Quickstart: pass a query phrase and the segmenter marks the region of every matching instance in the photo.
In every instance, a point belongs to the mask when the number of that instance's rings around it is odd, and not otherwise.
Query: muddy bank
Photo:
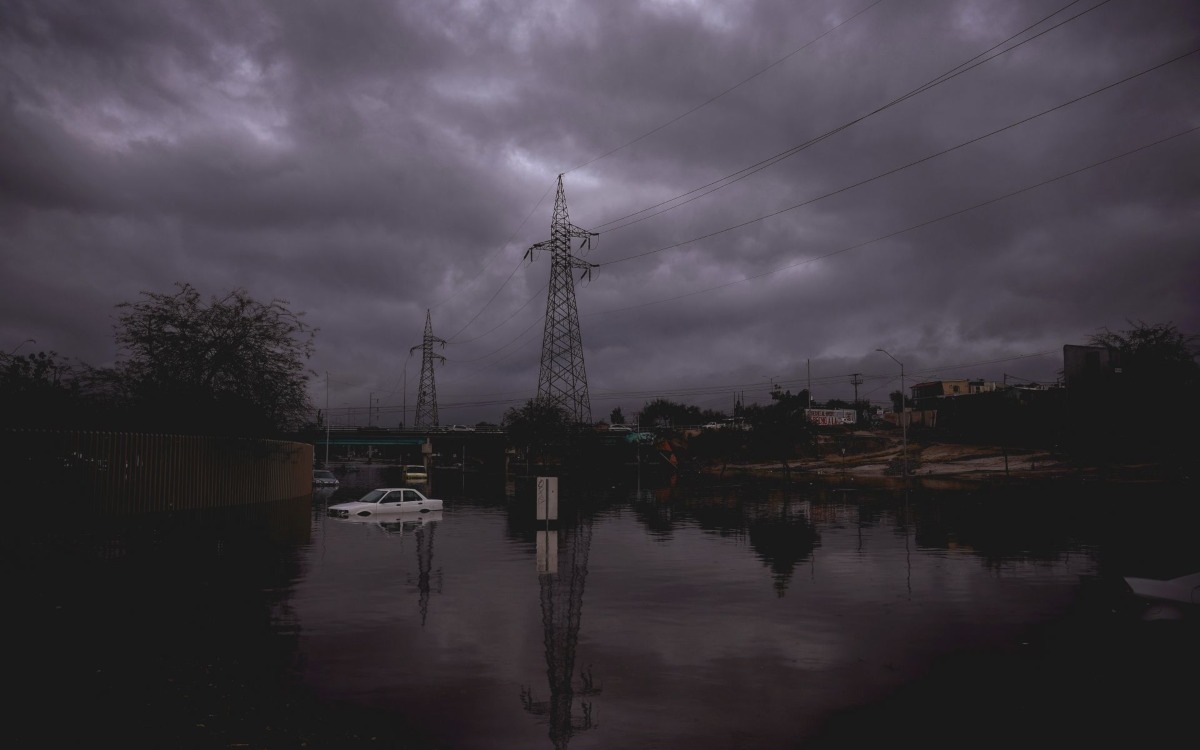
[[[1146,461],[1123,463],[1081,463],[1051,451],[961,444],[910,442],[905,447],[899,438],[883,440],[871,435],[869,441],[846,441],[844,453],[836,447],[822,456],[796,459],[786,462],[711,462],[695,468],[700,474],[716,476],[747,475],[844,486],[849,485],[877,488],[970,489],[993,484],[1043,484],[1192,482],[1197,475],[1196,466],[1165,462]],[[907,453],[908,475],[904,471],[904,457]]]

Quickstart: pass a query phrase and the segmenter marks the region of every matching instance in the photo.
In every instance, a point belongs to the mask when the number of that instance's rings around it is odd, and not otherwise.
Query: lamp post
[[[325,453],[324,468],[328,469],[329,453],[330,427],[331,416],[329,410],[329,374],[326,370],[326,399],[325,420],[326,424],[325,447]]]
[[[903,476],[907,479],[908,475],[907,444],[907,422],[905,410],[905,384],[904,365],[887,351],[881,348],[875,350],[885,354],[900,366],[900,390],[901,396],[900,407],[900,418],[902,429],[902,446]]]

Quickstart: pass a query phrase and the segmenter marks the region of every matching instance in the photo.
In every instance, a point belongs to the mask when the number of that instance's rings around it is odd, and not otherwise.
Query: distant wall
[[[0,430],[0,453],[4,461],[6,481],[0,490],[9,502],[28,501],[25,510],[36,517],[42,509],[49,516],[68,518],[72,512],[106,515],[122,515],[173,510],[200,509],[275,502],[311,494],[313,451],[312,444],[270,440],[192,436],[70,431]]]

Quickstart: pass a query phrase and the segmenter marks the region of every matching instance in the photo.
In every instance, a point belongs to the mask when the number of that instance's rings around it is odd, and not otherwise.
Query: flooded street
[[[82,731],[120,743],[161,747],[770,748],[853,746],[878,741],[952,741],[974,746],[1063,746],[1087,739],[1154,740],[1186,726],[1196,698],[1197,641],[1194,620],[1140,620],[1138,608],[1119,595],[1120,576],[1173,577],[1200,569],[1194,537],[1197,513],[1170,490],[1097,489],[1077,498],[1023,489],[972,495],[864,492],[764,484],[569,485],[559,490],[563,516],[555,528],[534,520],[532,495],[523,488],[474,488],[464,480],[435,476],[428,494],[445,499],[444,511],[392,522],[327,518],[323,509],[379,485],[380,476],[364,469],[335,491],[278,507],[80,529],[61,517],[12,534],[8,562],[18,599],[12,617],[18,716],[68,715],[69,720],[31,724],[29,736],[48,746]]]

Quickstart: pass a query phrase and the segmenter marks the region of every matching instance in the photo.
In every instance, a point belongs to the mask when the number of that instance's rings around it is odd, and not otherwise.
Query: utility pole
[[[570,223],[561,173],[558,178],[550,239],[532,245],[524,256],[533,262],[538,249],[551,252],[551,274],[547,300],[537,398],[543,404],[562,408],[575,423],[591,422],[590,404],[574,286],[573,271],[582,270],[581,279],[590,278],[591,270],[597,266],[573,255],[571,244],[573,239],[581,239],[580,250],[591,248],[591,239],[598,235]]]
[[[806,388],[807,392],[807,408],[811,409],[812,407],[811,369],[811,359],[806,359],[807,380],[807,384]]]
[[[372,415],[374,400],[373,392],[369,392],[368,406],[367,413],[367,427],[372,427]]]
[[[329,374],[326,370],[326,397],[325,420],[326,425],[325,450],[324,467],[328,469],[329,455],[330,427],[331,416],[329,410]]]
[[[861,377],[861,373],[853,373],[852,376],[851,382],[854,388],[854,406],[856,415],[855,419],[856,425],[860,420],[860,411],[858,395],[858,387],[863,381]]]
[[[900,366],[900,418],[902,429],[902,444],[903,476],[907,481],[908,475],[907,444],[907,422],[905,384],[904,364],[888,352],[880,347],[875,350],[885,354]]]
[[[419,390],[414,425],[419,430],[438,426],[438,419],[434,365],[435,359],[445,362],[444,356],[433,353],[434,344],[441,344],[444,349],[446,341],[433,335],[430,312],[428,309],[426,319],[422,345],[411,347],[410,354],[417,349],[422,349],[422,363]]]
[[[403,429],[405,425],[407,418],[406,395],[407,397],[407,359],[405,359],[403,367],[402,403],[401,428]],[[411,350],[409,355],[411,358]]]

